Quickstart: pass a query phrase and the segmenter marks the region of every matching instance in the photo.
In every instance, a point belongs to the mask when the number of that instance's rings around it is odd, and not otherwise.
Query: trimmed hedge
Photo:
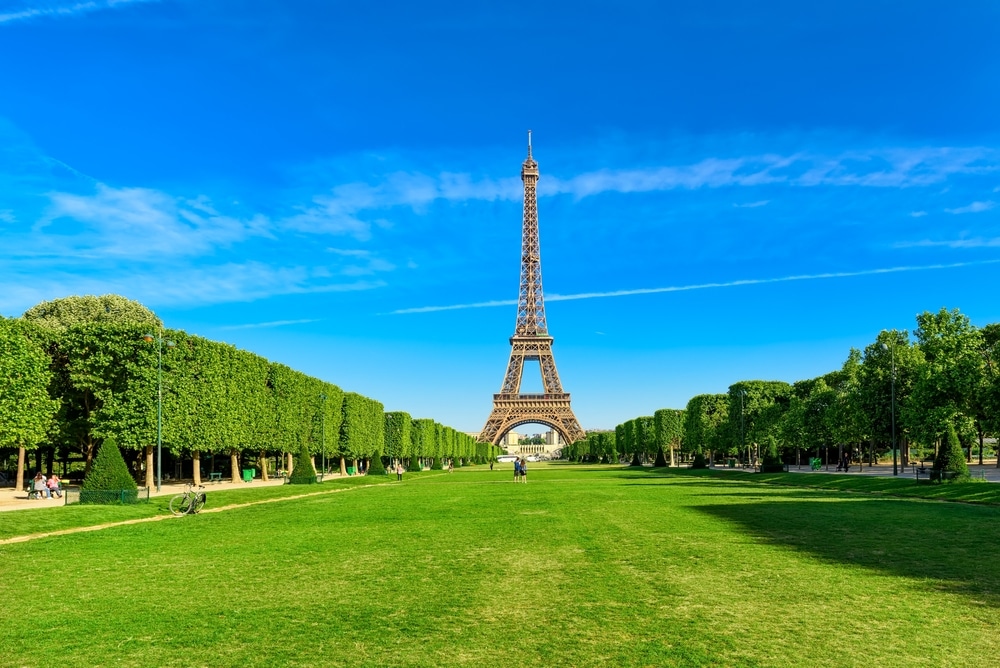
[[[137,490],[138,486],[132,476],[113,437],[109,437],[104,440],[93,462],[91,469],[82,482],[81,491],[96,491]]]
[[[307,446],[304,443],[300,448],[295,460],[293,469],[289,481],[292,484],[317,484],[317,475]]]

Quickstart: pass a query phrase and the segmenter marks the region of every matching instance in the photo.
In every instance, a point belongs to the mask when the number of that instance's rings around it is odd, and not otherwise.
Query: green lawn
[[[6,604],[0,613],[0,665],[35,665],[40,652],[64,665],[150,666],[505,665],[932,666],[993,666],[1000,655],[1000,508],[749,482],[747,477],[675,475],[601,467],[535,464],[528,485],[512,485],[508,465],[491,472],[484,466],[408,477],[404,484],[362,485],[342,493],[0,546]],[[7,536],[34,532],[25,513],[4,513],[0,525]],[[289,487],[234,492],[228,503],[286,493]]]

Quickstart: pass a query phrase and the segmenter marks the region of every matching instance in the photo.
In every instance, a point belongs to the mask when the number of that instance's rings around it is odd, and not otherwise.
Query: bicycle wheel
[[[201,493],[196,496],[195,501],[193,512],[196,513],[200,512],[206,504],[206,493]]]
[[[174,496],[171,501],[169,507],[172,513],[177,516],[183,515],[189,513],[191,509],[191,497],[185,493]]]

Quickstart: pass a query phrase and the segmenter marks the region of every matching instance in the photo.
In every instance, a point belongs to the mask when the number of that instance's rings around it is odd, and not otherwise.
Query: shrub
[[[441,457],[435,457],[432,465],[430,470],[443,470],[443,463]]]
[[[368,475],[386,475],[387,472],[382,460],[380,453],[374,453],[370,460]]]
[[[760,471],[763,473],[784,472],[784,466],[778,451],[776,443],[773,437],[769,437],[767,448],[763,456]]]
[[[81,503],[106,504],[116,504],[124,502],[137,502],[137,485],[130,472],[113,437],[107,437],[100,448],[89,472],[81,483]]]
[[[422,466],[420,460],[420,458],[416,456],[411,456],[409,462],[407,469],[408,472],[418,472],[422,471]]]
[[[693,469],[708,469],[708,464],[704,454],[699,452],[694,455],[693,461],[691,467]]]
[[[654,463],[654,467],[666,467],[667,465],[664,452],[662,448],[659,448],[657,452],[656,458]]]
[[[309,452],[307,447],[304,443],[297,454],[289,481],[292,484],[317,484],[317,479],[316,472]]]
[[[954,427],[950,422],[944,439],[934,460],[933,469],[942,472],[952,472],[952,480],[964,480],[969,478],[969,473],[964,454]],[[940,475],[939,479],[944,480],[950,476]]]
[[[629,466],[634,467],[638,467],[642,465],[641,461],[640,461],[638,453],[634,453],[631,461]]]

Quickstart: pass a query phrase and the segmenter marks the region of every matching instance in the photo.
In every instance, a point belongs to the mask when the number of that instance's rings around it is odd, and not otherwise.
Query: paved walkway
[[[824,467],[817,471],[811,471],[806,463],[799,467],[790,464],[788,471],[792,473],[813,474],[818,473],[840,475],[893,476],[892,463],[875,465],[874,467],[865,466],[859,470],[858,464],[852,464],[848,472],[836,471],[836,464],[831,464],[828,468]],[[983,477],[990,482],[1000,482],[1000,471],[993,461],[981,467],[977,464],[968,466],[973,479]],[[899,465],[899,472],[898,477],[911,479],[915,477],[912,466],[903,467]],[[928,468],[932,465],[928,460],[926,464]],[[714,468],[724,468],[718,466]]]
[[[65,502],[65,498],[37,499],[28,499],[27,493],[10,488],[0,488],[0,512],[34,508],[62,506]],[[267,486],[279,486],[285,483],[282,478],[273,478],[267,482],[257,479],[250,483],[225,481],[203,483],[207,491],[217,491]],[[178,494],[186,490],[188,481],[181,480],[163,484],[159,493],[155,488],[151,489],[150,496],[152,497]],[[326,474],[326,479],[339,478],[340,473]]]

